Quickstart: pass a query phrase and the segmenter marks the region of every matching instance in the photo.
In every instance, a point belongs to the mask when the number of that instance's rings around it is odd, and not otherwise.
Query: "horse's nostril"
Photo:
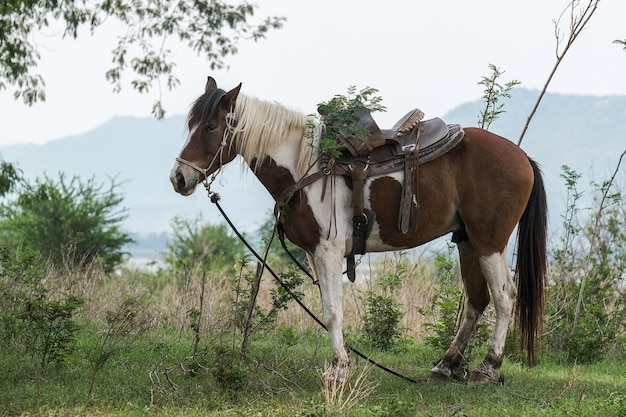
[[[177,173],[176,176],[176,183],[178,190],[183,190],[185,185],[185,180],[184,176],[180,173]]]

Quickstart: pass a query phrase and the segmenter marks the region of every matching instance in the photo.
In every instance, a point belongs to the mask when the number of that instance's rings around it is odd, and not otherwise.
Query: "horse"
[[[464,137],[451,151],[419,166],[415,200],[419,202],[418,215],[410,217],[408,233],[402,233],[397,226],[404,171],[366,178],[363,189],[364,207],[375,213],[374,225],[365,242],[365,252],[382,252],[413,248],[450,233],[457,244],[461,276],[464,287],[464,307],[456,335],[442,358],[431,369],[428,380],[433,383],[448,380],[465,373],[464,351],[481,315],[492,297],[496,308],[496,320],[486,356],[469,374],[469,380],[481,383],[496,382],[502,364],[506,336],[513,317],[519,326],[522,347],[526,350],[528,363],[532,366],[535,360],[534,350],[541,334],[546,265],[546,240],[547,206],[542,174],[538,165],[518,146],[506,139],[481,128],[464,128]],[[170,173],[170,180],[176,192],[184,196],[191,195],[201,182],[207,187],[224,166],[240,155],[280,207],[285,205],[289,214],[279,217],[287,238],[306,252],[309,265],[320,288],[323,317],[332,345],[333,359],[325,375],[344,375],[350,361],[343,334],[342,287],[343,260],[352,251],[353,231],[350,185],[343,178],[319,174],[322,180],[304,181],[322,169],[315,162],[319,156],[319,142],[324,123],[312,121],[309,115],[281,104],[241,93],[241,84],[228,91],[220,89],[213,77],[208,77],[203,94],[192,104],[187,119],[188,137]],[[506,256],[508,241],[517,226],[518,232],[516,274],[511,276]]]

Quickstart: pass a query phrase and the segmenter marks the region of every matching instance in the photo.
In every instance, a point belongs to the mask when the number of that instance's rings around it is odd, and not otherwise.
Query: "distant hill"
[[[76,175],[82,178],[95,177],[98,182],[108,182],[111,177],[121,184],[119,190],[124,196],[129,216],[125,224],[127,229],[136,233],[156,233],[168,231],[170,220],[175,216],[190,217],[201,215],[208,220],[216,217],[216,211],[200,186],[195,196],[183,197],[174,192],[169,180],[170,171],[185,139],[185,117],[173,116],[160,121],[152,118],[117,117],[89,132],[80,135],[62,138],[42,145],[19,145],[0,147],[0,152],[7,161],[16,162],[27,178],[32,178],[46,174],[54,178],[58,178],[58,172],[64,172],[67,176]],[[271,199],[251,174],[240,177],[240,164],[234,163],[225,170],[223,179],[213,187],[224,197],[222,204],[226,207],[232,206],[233,216],[240,221],[244,229],[252,230],[258,227],[271,207]],[[256,203],[251,207],[259,210],[250,210],[250,202]]]
[[[185,116],[173,116],[160,121],[150,118],[116,117],[87,133],[63,138],[40,145],[19,145],[0,147],[0,152],[6,161],[16,162],[28,179],[45,174],[58,178],[58,172],[103,181],[113,178],[120,182],[129,216],[124,225],[128,231],[140,235],[162,233],[170,230],[170,220],[175,216],[190,218],[200,215],[208,221],[221,222],[217,212],[200,187],[194,197],[181,197],[173,191],[169,179],[169,172],[185,138]],[[563,205],[564,186],[559,176],[561,166],[566,164],[585,175],[582,185],[587,186],[591,169],[596,180],[604,180],[613,169],[619,156],[626,148],[626,96],[585,96],[546,94],[522,144],[522,148],[543,166],[550,203],[552,229],[559,226]],[[244,231],[253,232],[267,219],[273,206],[273,201],[251,173],[241,176],[239,163],[229,165],[213,188],[222,195],[222,206]],[[522,127],[538,95],[538,91],[517,88],[505,105],[506,113],[489,128],[493,131],[517,143]],[[442,117],[449,123],[459,123],[465,126],[476,126],[478,113],[483,107],[482,101],[477,101],[460,105]],[[439,116],[430,114],[424,107],[428,117]]]
[[[620,156],[626,149],[626,96],[603,96],[565,95],[548,93],[544,97],[531,123],[521,144],[522,148],[541,165],[546,185],[550,214],[550,229],[553,231],[561,227],[561,215],[565,207],[565,183],[560,177],[562,165],[567,165],[583,175],[579,183],[581,190],[588,189],[591,180],[598,182],[608,179],[614,170]],[[511,99],[505,101],[505,113],[490,126],[490,130],[517,143],[524,124],[539,94],[539,91],[517,88],[513,90]],[[474,102],[462,104],[446,114],[445,120],[467,126],[476,126],[479,112],[484,108],[483,102],[479,100]],[[588,205],[590,196],[586,195],[580,202]]]

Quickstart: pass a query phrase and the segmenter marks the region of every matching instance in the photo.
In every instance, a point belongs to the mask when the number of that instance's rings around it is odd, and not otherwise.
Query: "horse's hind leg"
[[[463,377],[465,361],[464,352],[478,320],[489,302],[489,292],[478,257],[470,241],[465,241],[458,244],[461,271],[465,292],[465,301],[461,323],[453,341],[440,362],[432,370],[428,381],[436,382],[452,377]]]
[[[498,371],[502,363],[505,342],[507,333],[512,316],[513,302],[516,292],[513,281],[509,273],[507,264],[505,250],[501,253],[494,253],[479,257],[479,261],[493,298],[496,310],[496,322],[494,327],[493,334],[488,352],[482,363],[473,371],[470,380],[478,382],[487,382],[497,380],[499,376]]]

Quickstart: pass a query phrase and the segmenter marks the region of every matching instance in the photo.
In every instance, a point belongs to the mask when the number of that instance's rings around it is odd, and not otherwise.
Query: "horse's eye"
[[[215,131],[217,129],[217,125],[212,123],[209,123],[206,127],[206,131],[209,132]]]

